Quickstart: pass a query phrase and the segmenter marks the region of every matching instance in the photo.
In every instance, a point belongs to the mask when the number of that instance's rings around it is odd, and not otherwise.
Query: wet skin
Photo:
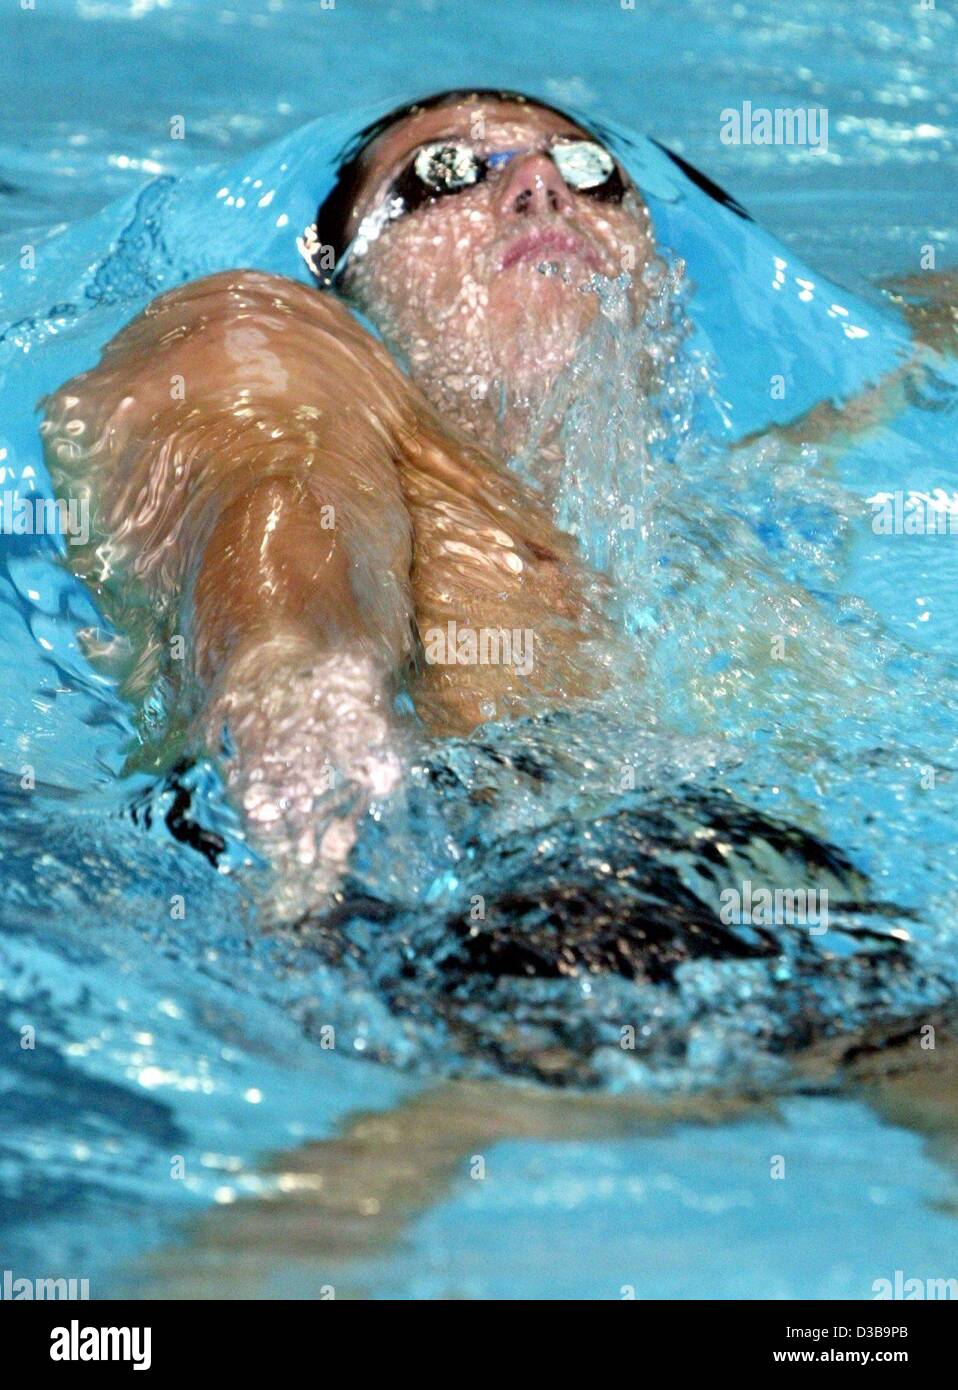
[[[228,726],[234,750],[228,781],[257,834],[276,857],[301,865],[310,887],[321,893],[348,852],[364,798],[390,790],[399,778],[392,696],[406,679],[425,725],[436,733],[465,732],[484,720],[529,713],[539,704],[598,694],[611,664],[627,680],[633,656],[618,649],[601,615],[602,582],[578,561],[573,543],[552,524],[546,503],[505,474],[503,460],[524,440],[530,419],[595,317],[596,296],[583,290],[594,274],[630,273],[634,309],[641,309],[642,270],[654,252],[647,210],[634,188],[614,202],[569,189],[548,152],[556,138],[591,138],[564,119],[530,105],[472,100],[420,112],[388,130],[367,150],[348,235],[355,237],[419,148],[434,141],[467,141],[482,154],[518,150],[477,185],[420,206],[350,253],[337,287],[378,325],[391,357],[333,297],[277,277],[238,269],[162,295],[106,348],[100,366],[68,383],[46,402],[44,430],[52,470],[96,496],[100,531],[80,570],[102,595],[110,569],[137,579],[168,630],[188,634],[187,680],[194,741],[217,754]],[[421,642],[451,621],[460,628],[532,631],[535,663],[527,675],[508,665],[424,665]],[[888,406],[890,387],[882,382],[853,415],[823,407],[794,426],[801,437],[865,424]],[[329,770],[361,792],[350,812],[321,820]],[[954,313],[949,309],[939,337],[954,342]]]
[[[392,699],[399,680],[409,678],[419,714],[433,732],[466,732],[484,719],[527,713],[539,702],[586,697],[602,688],[611,634],[599,612],[600,580],[586,572],[540,500],[511,479],[491,446],[501,434],[486,403],[450,385],[449,364],[473,376],[492,369],[521,420],[531,360],[540,389],[568,358],[595,310],[580,288],[598,266],[609,274],[648,251],[647,233],[634,212],[570,193],[540,146],[554,135],[580,134],[565,121],[535,109],[468,104],[413,117],[371,150],[357,220],[414,147],[441,134],[467,134],[481,116],[488,148],[529,148],[481,186],[429,205],[389,226],[347,276],[346,291],[408,349],[412,381],[335,298],[279,277],[243,270],[208,277],[161,296],[106,347],[100,365],[68,383],[44,403],[46,448],[54,474],[95,493],[97,535],[80,568],[100,589],[112,570],[132,576],[175,632],[186,633],[195,740],[216,754],[226,726],[232,743],[228,780],[255,833],[289,878],[295,864],[306,895],[328,891],[354,840],[357,809],[398,782]],[[531,672],[505,665],[422,665],[420,638],[451,621],[462,627],[531,630],[535,653]],[[360,789],[349,811],[325,820],[318,812],[331,779]],[[545,276],[535,266],[540,251],[563,273]]]
[[[465,102],[418,113],[385,133],[364,155],[362,180],[346,236],[354,238],[418,148],[436,141],[465,141],[480,153],[523,151],[473,187],[443,198],[387,225],[365,254],[350,253],[340,281],[341,289],[364,309],[445,419],[455,421],[496,452],[507,455],[519,443],[530,405],[539,401],[572,354],[596,313],[596,297],[581,291],[596,273],[611,278],[628,272],[636,305],[640,302],[641,273],[654,251],[649,214],[637,191],[627,184],[622,203],[571,190],[547,153],[551,140],[593,138],[562,118],[531,106],[489,101]],[[543,262],[554,267],[550,276],[540,272]]]

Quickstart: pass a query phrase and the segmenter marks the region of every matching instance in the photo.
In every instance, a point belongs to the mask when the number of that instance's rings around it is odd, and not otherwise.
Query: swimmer
[[[47,399],[44,431],[54,471],[89,482],[101,524],[84,575],[106,601],[116,573],[135,579],[172,633],[189,632],[187,683],[196,737],[213,753],[227,752],[228,780],[261,842],[296,859],[322,890],[350,851],[358,808],[395,787],[400,771],[393,704],[397,688],[409,682],[420,717],[434,732],[465,732],[483,720],[529,712],[535,701],[585,697],[601,688],[601,649],[611,636],[601,612],[601,580],[587,572],[541,499],[505,473],[504,461],[597,311],[589,280],[644,266],[654,253],[648,213],[624,172],[596,138],[556,111],[513,96],[452,94],[404,110],[367,135],[320,212],[311,245],[333,245],[336,288],[378,325],[387,348],[376,342],[335,295],[273,275],[241,270],[211,276],[161,296],[107,346],[100,364]],[[422,660],[422,641],[452,621],[459,631],[531,633],[532,661],[462,665]],[[342,814],[323,816],[332,783],[341,789]]]
[[[599,138],[555,109],[515,94],[452,92],[404,108],[364,132],[301,244],[318,286],[246,269],[215,274],[162,295],[108,345],[99,364],[46,399],[44,431],[52,470],[92,489],[100,525],[82,571],[108,610],[114,575],[136,580],[164,635],[187,632],[187,678],[178,683],[195,744],[225,758],[228,782],[257,840],[315,897],[334,888],[369,800],[390,793],[400,781],[402,734],[394,708],[398,690],[408,688],[421,721],[434,733],[465,733],[483,721],[528,713],[539,704],[600,695],[615,639],[603,612],[603,584],[552,520],[547,496],[518,482],[504,467],[597,315],[594,277],[614,279],[627,269],[632,310],[639,315],[656,248],[643,196]],[[422,659],[428,640],[453,622],[459,631],[531,633],[532,661],[460,664]],[[346,307],[356,306],[383,336],[380,344]]]

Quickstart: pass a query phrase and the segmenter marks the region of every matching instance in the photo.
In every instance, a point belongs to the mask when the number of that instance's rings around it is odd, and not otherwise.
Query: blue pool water
[[[953,15],[885,3],[776,5],[430,4],[48,3],[4,18],[0,146],[0,487],[46,489],[35,402],[95,359],[102,344],[160,289],[221,267],[248,264],[299,276],[293,239],[313,210],[342,141],[371,109],[450,83],[520,86],[610,124],[651,205],[659,239],[690,265],[692,336],[661,411],[674,428],[635,453],[640,427],[612,369],[595,408],[625,439],[572,420],[563,518],[619,584],[620,619],[647,653],[645,689],[621,693],[603,720],[572,713],[421,752],[403,799],[378,809],[357,846],[346,952],[331,957],[314,926],[262,936],[250,897],[262,872],[208,764],[190,771],[190,819],[226,841],[218,869],[175,833],[178,789],[127,766],[137,715],[83,653],[80,631],[97,620],[85,590],[30,536],[0,535],[0,1012],[0,1269],[91,1278],[92,1293],[227,1294],[518,1297],[868,1297],[877,1277],[955,1275],[954,1174],[946,1141],[956,1108],[947,1066],[913,1045],[918,1026],[946,1018],[958,980],[954,938],[955,552],[951,538],[875,538],[867,499],[882,490],[955,490],[955,368],[932,360],[886,422],[836,455],[767,441],[729,448],[760,427],[892,369],[910,353],[907,329],[877,287],[884,276],[914,274],[929,243],[942,270],[954,265],[958,210]],[[745,805],[840,847],[867,879],[838,871],[847,898],[869,898],[835,931],[758,959],[690,962],[672,979],[471,983],[447,942],[473,892],[509,894],[533,926],[538,894],[584,884],[608,907],[602,864],[645,866],[621,891],[662,914],[680,893],[702,891],[696,832]],[[721,144],[719,112],[742,103],[829,108],[829,153]],[[914,1070],[898,1089],[875,1068],[840,1086],[830,1062],[861,1036],[906,1032]],[[696,190],[641,133],[653,134],[731,191],[757,220],[746,224]],[[607,502],[627,485],[645,520],[641,547],[608,553]],[[766,660],[771,639],[787,631],[792,645],[781,669]],[[779,872],[812,852],[805,844],[779,847]],[[766,383],[779,369],[792,393],[777,406]],[[638,1027],[634,1052],[616,1046],[622,1022]],[[775,872],[744,847],[741,872]]]

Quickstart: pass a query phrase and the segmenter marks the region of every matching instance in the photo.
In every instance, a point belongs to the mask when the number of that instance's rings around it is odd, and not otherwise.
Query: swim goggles
[[[519,149],[481,153],[467,142],[448,139],[431,142],[419,148],[390,184],[377,205],[362,218],[356,234],[337,262],[334,270],[325,274],[327,284],[343,271],[347,260],[364,255],[387,225],[441,199],[476,187],[519,155],[533,151]],[[603,146],[593,141],[559,136],[552,139],[542,152],[549,156],[566,185],[575,192],[603,201],[621,203],[627,188],[615,160]],[[297,243],[301,253],[315,274],[321,249],[315,226],[309,226]]]

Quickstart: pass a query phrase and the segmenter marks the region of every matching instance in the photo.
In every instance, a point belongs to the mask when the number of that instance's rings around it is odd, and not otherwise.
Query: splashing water
[[[732,447],[715,441],[704,424],[708,406],[721,406],[713,362],[692,341],[686,306],[690,291],[681,263],[657,262],[646,273],[647,309],[632,322],[625,282],[594,281],[599,310],[594,328],[538,412],[527,443],[511,462],[520,475],[544,489],[558,522],[574,534],[588,562],[613,580],[611,608],[622,631],[638,645],[643,669],[641,690],[619,681],[610,696],[609,711],[669,737],[718,740],[728,764],[740,764],[740,793],[862,851],[883,876],[895,878],[900,868],[900,829],[893,820],[864,815],[864,782],[893,774],[893,797],[908,819],[927,827],[916,845],[938,891],[951,892],[955,871],[941,868],[935,849],[955,808],[950,774],[958,691],[954,661],[946,653],[914,652],[854,591],[850,570],[853,541],[870,526],[861,488],[843,484],[841,458],[833,451],[772,434]],[[926,363],[912,369],[914,399],[940,381]],[[918,773],[923,766],[943,773],[933,800]]]
[[[403,1082],[366,1063],[373,1058],[420,1077],[466,1072],[617,1090],[792,1085],[791,1058],[823,1038],[848,1049],[867,1031],[881,1040],[955,999],[954,824],[955,674],[946,641],[902,620],[873,575],[880,568],[943,620],[958,574],[945,547],[877,549],[864,500],[895,480],[918,439],[924,457],[947,457],[955,387],[916,368],[912,395],[891,434],[845,454],[771,435],[733,446],[708,432],[725,399],[759,396],[754,355],[730,384],[687,325],[720,317],[672,260],[652,269],[643,321],[627,321],[622,284],[599,283],[596,326],[543,407],[516,471],[543,491],[591,566],[613,579],[610,607],[623,641],[604,700],[479,729],[471,739],[411,740],[401,787],[371,800],[352,849],[342,899],[332,915],[311,917],[297,898],[265,934],[255,904],[266,867],[252,851],[219,769],[205,760],[157,778],[122,758],[136,731],[115,682],[85,662],[79,632],[99,625],[89,595],[44,553],[11,544],[3,582],[5,637],[25,661],[25,701],[9,690],[10,774],[0,784],[4,927],[0,942],[9,1028],[34,1024],[67,1061],[48,1074],[15,1048],[4,1055],[3,1080],[18,1106],[1,1144],[5,1173],[49,1172],[102,1122],[125,1142],[88,1166],[100,1226],[113,1218],[112,1251],[130,1222],[122,1194],[136,1188],[168,1203],[168,1159],[185,1127],[211,1153],[189,1195],[212,1202],[221,1145],[235,1158],[328,1126],[342,1110],[392,1098]],[[94,360],[100,345],[157,290],[230,264],[296,273],[279,216],[300,227],[312,216],[315,131],[305,129],[243,171],[151,184],[120,226],[83,231],[55,285],[14,292],[3,362],[17,365],[4,389],[21,459],[37,431],[28,404]],[[829,929],[720,921],[720,894],[743,881],[830,889]],[[220,188],[242,194],[289,162],[285,186],[268,206],[227,207]],[[161,682],[146,694],[145,736],[155,744],[169,731],[168,696]],[[728,290],[740,319],[763,318],[768,295],[741,279]],[[79,1077],[76,1091],[39,1136],[31,1117],[49,1107],[50,1086]],[[15,774],[25,757],[50,770],[26,797]],[[35,1189],[12,1181],[11,1212],[36,1214]],[[809,367],[809,394],[829,390]],[[624,673],[637,649],[642,680]],[[718,354],[728,371],[737,343]],[[331,1027],[337,1052],[320,1051]]]
[[[646,572],[650,517],[656,503],[656,482],[666,467],[683,468],[693,447],[703,447],[702,437],[689,446],[699,385],[709,386],[707,365],[682,347],[691,327],[682,309],[683,264],[654,259],[643,271],[643,311],[636,321],[629,293],[630,277],[625,273],[615,282],[596,275],[583,292],[594,295],[598,309],[593,327],[536,412],[525,443],[510,462],[516,472],[546,492],[558,524],[576,536],[587,563],[614,580],[613,606],[624,629],[632,636],[643,627],[641,584]]]
[[[357,894],[339,924],[340,963],[312,948],[315,926],[262,936],[245,893],[258,871],[214,765],[117,778],[135,731],[117,685],[85,661],[77,630],[100,622],[90,595],[29,538],[0,536],[0,762],[0,1018],[0,1227],[5,1265],[20,1273],[86,1273],[101,1297],[135,1247],[162,1240],[189,1211],[212,1210],[207,1294],[247,1291],[269,1247],[272,1295],[317,1294],[358,1242],[364,1295],[615,1298],[624,1277],[640,1297],[870,1298],[875,1274],[954,1270],[954,1182],[933,1160],[948,1154],[948,1056],[907,1046],[871,1058],[880,1072],[913,1055],[901,1089],[927,1095],[928,1138],[879,1121],[855,1093],[789,1098],[731,1122],[691,1123],[657,1136],[619,1129],[616,1100],[490,1086],[494,1123],[478,1137],[444,1087],[420,1120],[447,1158],[450,1185],[437,1190],[396,1104],[439,1072],[477,1063],[615,1089],[675,1088],[787,1084],[790,1052],[824,1033],[847,1048],[868,1016],[880,1043],[900,1020],[932,1020],[954,955],[953,675],[946,654],[958,648],[954,540],[874,537],[866,499],[883,490],[955,491],[955,386],[927,378],[891,422],[840,455],[771,438],[731,451],[700,437],[682,467],[644,481],[668,510],[641,508],[635,531],[597,526],[590,541],[588,485],[581,542],[601,569],[629,546],[636,578],[615,595],[646,665],[642,687],[617,681],[621,719],[576,709],[417,751],[402,792],[365,820],[352,859]],[[0,279],[0,467],[44,490],[33,403],[83,368],[152,295],[208,272],[245,265],[297,276],[294,235],[311,220],[345,140],[402,96],[461,82],[517,80],[547,98],[610,119],[616,153],[650,195],[658,242],[687,261],[698,347],[712,350],[736,438],[858,389],[869,372],[894,369],[896,323],[820,278],[830,273],[875,304],[868,282],[914,266],[934,207],[938,263],[954,265],[958,151],[953,18],[950,8],[809,0],[788,10],[789,71],[814,73],[817,105],[848,113],[825,161],[803,149],[721,145],[710,128],[734,74],[743,92],[764,90],[784,33],[780,4],[613,7],[589,35],[540,0],[517,6],[340,6],[319,36],[313,3],[231,3],[228,61],[217,61],[205,5],[48,4],[0,52],[7,80]],[[711,902],[718,886],[700,878],[749,822],[735,803],[822,828],[869,876],[871,894],[909,906],[918,917],[871,918],[876,937],[776,931],[781,957],[687,960],[666,976],[673,910],[712,940],[669,868]],[[331,1136],[345,1113],[386,1109],[383,1164],[394,1175],[397,1133],[416,1192],[401,1188],[402,1249],[393,1260],[370,1240],[377,1221],[342,1201],[334,1143],[313,1145],[328,1203],[288,1206],[256,1155]],[[814,599],[822,651],[854,657],[832,698],[796,673],[787,629],[762,611],[763,594],[802,621]],[[502,967],[541,969],[550,930],[563,930],[574,961],[576,895],[603,927],[591,939],[604,973],[508,979]],[[635,127],[658,131],[779,233],[779,241],[701,194]],[[611,921],[626,939],[661,926],[656,984],[608,974]],[[781,841],[760,848],[772,882],[817,880],[813,843]],[[338,1157],[356,1199],[383,1193],[364,1179],[370,1141],[350,1131]],[[743,659],[754,622],[786,637],[761,686]],[[63,98],[63,56],[76,52],[110,78],[82,82],[81,109]],[[194,1297],[204,1252],[184,1243],[172,1293]],[[500,895],[531,941],[524,957],[488,911]],[[156,115],[185,109],[189,138],[158,141]],[[529,1112],[556,1104],[552,1143],[530,1138]],[[871,335],[849,342],[828,310],[837,302]],[[313,1281],[295,1256],[325,1223]],[[789,1154],[788,1183],[768,1183],[768,1154]],[[473,1153],[488,1154],[491,1182],[463,1176]],[[317,111],[316,64],[301,61],[322,42],[322,122]],[[149,712],[157,737],[170,725],[163,691]],[[36,274],[17,265],[24,239],[37,244]],[[619,379],[601,369],[595,387],[615,398]],[[769,376],[787,375],[786,399],[769,398]],[[170,1155],[187,1157],[185,1181],[170,1181]],[[636,1049],[622,1048],[616,1022],[634,1025]],[[486,895],[486,923],[470,918],[474,895]],[[210,61],[183,64],[184,40]],[[586,1133],[571,1118],[579,1105],[593,1117]],[[299,1153],[278,1161],[300,1179]],[[654,73],[640,89],[622,71]],[[898,923],[914,938],[892,951]],[[396,1201],[382,1204],[395,1236]]]
[[[692,341],[684,266],[663,258],[645,270],[643,313],[633,322],[626,280],[592,282],[598,310],[593,328],[536,412],[513,469],[549,499],[556,522],[573,534],[587,563],[612,581],[606,603],[622,637],[604,698],[517,722],[489,724],[467,740],[432,740],[408,731],[404,778],[363,788],[360,819],[339,815],[346,792],[302,785],[320,836],[339,836],[337,858],[351,866],[334,912],[316,914],[312,842],[256,914],[264,865],[248,848],[238,821],[222,816],[217,778],[180,768],[156,785],[134,778],[128,803],[138,825],[162,826],[236,878],[253,933],[268,929],[287,983],[279,995],[307,1029],[332,1022],[368,1055],[456,1071],[512,1071],[581,1084],[695,1086],[781,1075],[775,1056],[838,1027],[851,1030],[947,997],[951,985],[939,955],[951,923],[918,887],[921,868],[934,882],[936,905],[949,901],[936,850],[953,809],[951,783],[941,786],[931,816],[903,733],[915,705],[938,709],[922,730],[922,759],[946,766],[954,674],[913,656],[858,599],[841,595],[844,551],[860,505],[825,452],[772,437],[734,448],[714,440],[703,423],[718,397],[712,362]],[[802,929],[728,929],[716,916],[722,890],[744,881],[831,888],[839,919],[819,942]],[[899,814],[924,835],[911,891],[887,893],[900,857],[898,821],[862,813],[870,786],[900,769]],[[281,731],[297,724],[287,691],[281,719],[267,690],[249,713]],[[163,734],[163,680],[144,703],[146,722]],[[625,1054],[619,1036],[638,1017],[658,1019]],[[273,803],[257,782],[242,794],[248,816]],[[232,957],[228,975],[243,989],[247,976]],[[179,949],[195,949],[173,926]],[[906,968],[903,939],[916,955]]]

